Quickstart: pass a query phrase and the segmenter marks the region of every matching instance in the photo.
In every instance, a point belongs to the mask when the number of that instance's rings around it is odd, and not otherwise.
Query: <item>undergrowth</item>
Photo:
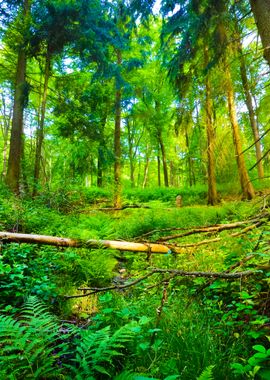
[[[182,255],[152,255],[116,252],[102,249],[68,249],[20,244],[2,244],[0,254],[0,284],[1,288],[0,311],[0,349],[1,355],[0,378],[7,379],[104,379],[108,378],[140,380],[148,378],[164,380],[229,379],[269,379],[269,223],[235,238],[230,238],[230,232],[222,231],[220,242],[186,249]],[[174,199],[177,189],[161,189],[138,191],[126,191],[125,196],[128,203],[146,203],[149,208],[130,209],[114,212],[102,212],[96,209],[111,202],[109,193],[93,189],[83,193],[72,193],[72,189],[63,189],[63,193],[51,201],[52,194],[42,195],[34,201],[27,199],[18,200],[2,189],[0,196],[0,229],[13,232],[36,233],[85,239],[105,239],[144,240],[144,234],[151,233],[150,240],[155,241],[169,233],[166,228],[189,228],[241,221],[257,215],[263,203],[259,198],[252,202],[242,202],[236,200],[221,203],[214,207],[194,204],[197,196],[201,199],[204,190],[193,195],[189,189],[184,197],[184,208],[174,208]],[[85,298],[64,298],[80,294],[77,288],[91,287],[96,288],[125,283],[137,279],[153,267],[172,268],[184,270],[219,271],[225,270],[250,254],[255,255],[242,269],[256,270],[257,274],[248,280],[225,281],[221,280],[210,281],[200,278],[174,278],[164,292],[164,278],[158,274],[130,289],[91,295]],[[179,239],[179,244],[196,243],[203,237],[192,235]],[[161,303],[166,292],[166,300]]]

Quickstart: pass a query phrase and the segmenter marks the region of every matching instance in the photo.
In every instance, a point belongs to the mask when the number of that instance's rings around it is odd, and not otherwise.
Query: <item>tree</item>
[[[270,26],[269,22],[270,16],[270,4],[268,0],[250,0],[251,8],[255,19],[259,34],[260,35],[264,51],[263,55],[270,67]]]
[[[20,41],[18,47],[17,66],[16,71],[14,99],[10,145],[7,174],[6,177],[6,181],[11,190],[16,193],[19,194],[20,174],[20,170],[22,154],[23,124],[23,117],[24,109],[26,106],[28,98],[28,93],[29,89],[26,80],[26,70],[27,56],[28,38],[30,15],[30,7],[31,5],[30,0],[24,0],[21,7],[18,17],[20,18],[21,29],[22,31],[19,37]]]

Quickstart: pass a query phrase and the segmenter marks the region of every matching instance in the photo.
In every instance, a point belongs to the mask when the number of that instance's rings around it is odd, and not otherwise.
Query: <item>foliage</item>
[[[98,374],[109,376],[111,372],[109,366],[113,369],[116,356],[121,356],[125,347],[134,337],[136,327],[135,323],[124,326],[111,335],[109,326],[98,331],[85,330],[66,325],[62,327],[54,316],[48,313],[45,306],[35,297],[30,297],[23,309],[18,321],[8,316],[0,316],[0,341],[1,375],[7,379],[23,379],[27,378],[36,379],[44,378],[89,379],[95,379]]]

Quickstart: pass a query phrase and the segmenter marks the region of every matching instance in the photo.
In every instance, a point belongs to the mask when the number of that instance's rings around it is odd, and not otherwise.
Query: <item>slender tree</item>
[[[27,49],[28,42],[27,39],[29,27],[30,11],[31,4],[30,0],[24,0],[22,6],[22,31],[21,42],[18,49],[17,66],[16,72],[13,110],[9,157],[8,160],[8,166],[6,178],[6,182],[12,191],[18,194],[19,193],[20,177],[20,171],[22,155],[23,123],[24,109],[26,105],[28,96],[28,86],[26,80]]]

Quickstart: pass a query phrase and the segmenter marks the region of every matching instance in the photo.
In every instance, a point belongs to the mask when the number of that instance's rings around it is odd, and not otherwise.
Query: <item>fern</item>
[[[198,380],[214,380],[213,375],[213,370],[214,366],[209,366],[207,367],[206,367],[202,373],[197,379]]]
[[[88,330],[79,332],[80,334],[76,341],[76,352],[74,360],[76,366],[66,365],[74,374],[74,379],[79,380],[87,378],[88,379],[94,379],[96,373],[102,374],[111,378],[110,368],[113,366],[113,361],[114,357],[123,355],[123,350],[125,346],[134,336],[134,324],[129,324],[118,329],[115,333],[111,335],[110,326],[105,327],[101,330],[94,332]]]
[[[28,377],[34,379],[38,379],[42,376],[48,378],[52,375],[56,378],[59,373],[59,368],[55,365],[58,357],[56,353],[65,351],[65,346],[62,342],[58,344],[59,336],[59,326],[56,319],[47,312],[43,304],[35,297],[30,297],[24,308],[19,321],[16,321],[10,317],[4,316],[0,316],[0,359],[6,379],[24,379]]]
[[[1,365],[0,378],[11,380],[29,379],[45,379],[54,378],[84,380],[95,380],[95,375],[112,378],[110,373],[114,363],[114,358],[122,355],[126,344],[133,338],[136,330],[134,323],[123,326],[112,334],[109,326],[95,332],[78,328],[73,326],[69,328],[67,333],[60,335],[60,326],[56,318],[49,313],[43,304],[35,297],[30,297],[21,314],[18,321],[9,316],[0,316],[0,359]]]

